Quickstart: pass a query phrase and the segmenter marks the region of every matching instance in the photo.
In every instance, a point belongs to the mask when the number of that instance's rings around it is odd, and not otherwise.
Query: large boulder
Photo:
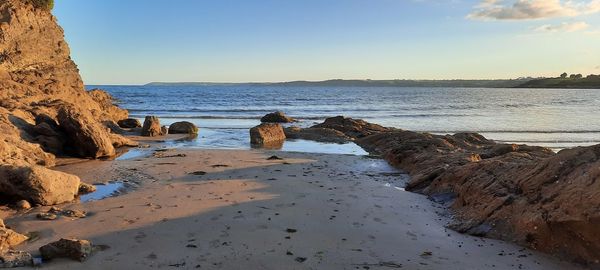
[[[270,113],[266,115],[261,118],[261,122],[266,123],[291,123],[296,121],[293,118],[286,116],[283,112],[279,111],[275,111],[277,112]]]
[[[177,122],[170,125],[168,129],[168,133],[171,134],[197,134],[199,130],[198,129],[193,123],[185,121],[181,122]]]
[[[137,128],[142,127],[142,126],[141,122],[137,119],[132,118],[128,118],[128,119],[119,120],[117,123],[119,127],[124,128]]]
[[[352,139],[341,132],[333,129],[325,128],[308,128],[290,127],[284,129],[285,134],[287,139],[299,139],[315,141],[319,142],[334,143],[343,144],[352,141]]]
[[[60,108],[57,115],[58,122],[61,128],[69,138],[70,150],[81,157],[99,158],[104,157],[111,157],[115,155],[115,150],[111,141],[108,130],[95,120],[89,112],[77,109],[73,106],[65,106]]]
[[[51,260],[57,258],[68,258],[74,260],[81,261],[85,261],[91,254],[93,250],[93,246],[90,242],[86,240],[68,239],[60,239],[59,241],[53,242],[38,248],[44,260]]]
[[[160,121],[158,117],[154,116],[146,116],[142,129],[141,135],[143,136],[150,137],[154,137],[164,135],[161,129]]]
[[[73,201],[78,192],[80,181],[79,177],[65,173],[48,169],[40,166],[24,166],[2,165],[0,168],[0,194],[18,199],[25,199],[31,202],[42,205],[53,205]]]
[[[268,123],[264,123],[251,129],[250,128],[250,134],[251,144],[257,146],[269,146],[267,145],[282,143],[286,138],[283,128],[280,124]]]

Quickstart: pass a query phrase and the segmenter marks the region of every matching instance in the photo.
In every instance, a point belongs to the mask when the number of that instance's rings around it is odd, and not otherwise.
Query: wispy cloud
[[[575,17],[580,15],[591,14],[600,12],[600,0],[569,0],[565,1],[559,0],[482,0],[467,17],[471,19],[482,20],[525,20],[564,17]]]
[[[560,24],[554,25],[549,24],[541,26],[535,29],[536,32],[548,33],[567,32],[572,32],[581,31],[589,28],[590,26],[588,23],[584,22],[565,22]]]

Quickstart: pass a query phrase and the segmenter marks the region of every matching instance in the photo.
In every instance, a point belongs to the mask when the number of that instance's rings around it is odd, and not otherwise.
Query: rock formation
[[[168,129],[169,134],[198,134],[198,129],[193,123],[184,121],[182,122],[177,122],[170,125]]]
[[[41,166],[26,166],[0,165],[0,188],[3,194],[18,199],[24,199],[42,205],[53,205],[73,201],[77,195],[79,190],[80,181],[79,177],[65,173],[51,170]]]
[[[144,136],[148,137],[152,137],[164,135],[158,118],[154,116],[146,116],[142,129],[141,135]]]
[[[300,139],[309,140],[328,143],[336,143],[341,144],[346,143],[352,141],[352,139],[341,132],[337,130],[328,128],[308,128],[290,127],[284,129],[285,134],[287,139]]]
[[[250,132],[251,144],[255,146],[261,146],[269,148],[278,148],[275,146],[281,146],[286,138],[283,128],[280,124],[268,123],[264,123],[249,130]]]
[[[142,126],[141,122],[137,119],[129,118],[118,121],[117,124],[122,128],[138,128],[142,127]]]
[[[30,1],[12,0],[0,0],[0,90],[0,157],[0,162],[3,166],[3,172],[12,175],[14,183],[9,183],[4,179],[0,189],[0,193],[12,195],[34,202],[44,204],[57,202],[69,197],[64,194],[46,194],[58,190],[55,185],[52,171],[37,166],[52,167],[55,163],[55,155],[73,155],[89,158],[96,158],[116,155],[112,141],[119,140],[120,135],[112,134],[106,128],[116,126],[117,121],[127,118],[127,112],[113,105],[113,99],[105,92],[100,90],[86,91],[75,64],[71,59],[69,48],[63,37],[63,31],[58,25],[48,9],[34,7]],[[29,183],[33,186],[38,185],[48,185],[26,192],[23,187],[16,187],[21,183]],[[26,175],[33,175],[46,178],[34,183]],[[28,167],[33,174],[21,173]],[[43,194],[33,194],[33,190],[46,192]],[[59,180],[69,177],[61,176]],[[17,176],[25,177],[20,180]]]
[[[279,111],[271,113],[270,113],[262,117],[261,120],[262,123],[291,123],[296,121],[293,118],[286,116],[283,112]]]
[[[333,128],[355,139],[356,143],[372,153],[381,155],[393,165],[408,172],[412,177],[406,189],[429,195],[432,200],[448,205],[455,216],[455,221],[450,227],[461,232],[511,241],[567,259],[597,265],[600,260],[600,180],[600,145],[564,150],[556,154],[547,148],[523,145],[498,144],[474,133],[464,133],[443,136],[382,127],[359,120],[336,117],[316,126]]]
[[[61,240],[42,246],[39,250],[44,260],[51,260],[57,258],[68,258],[79,261],[85,261],[93,251],[93,247],[91,243],[87,240],[65,239],[59,239]]]

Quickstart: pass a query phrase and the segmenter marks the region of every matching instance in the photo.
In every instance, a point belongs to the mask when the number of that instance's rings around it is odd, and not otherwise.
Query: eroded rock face
[[[150,137],[154,137],[163,135],[163,133],[161,129],[160,121],[158,117],[152,116],[147,116],[145,119],[143,126],[141,135],[143,136]]]
[[[352,139],[341,132],[334,129],[326,128],[308,128],[290,127],[284,129],[285,134],[287,139],[299,139],[330,143],[336,143],[341,144],[353,141]]]
[[[52,170],[39,166],[25,166],[3,165],[0,168],[0,191],[3,195],[27,200],[34,203],[42,205],[53,205],[73,201],[78,192],[80,180],[77,176],[72,175]]]
[[[600,258],[600,180],[600,145],[564,150],[556,154],[547,148],[522,145],[497,144],[478,134],[466,133],[444,136],[393,129],[381,129],[354,119],[337,119],[334,125],[328,124],[355,136],[356,142],[371,153],[383,155],[389,163],[410,173],[411,179],[406,189],[429,195],[433,200],[445,203],[451,207],[456,218],[451,227],[457,231],[511,241],[568,259],[596,265]]]
[[[199,130],[198,129],[193,123],[184,121],[182,122],[176,122],[169,126],[168,130],[169,134],[197,134]]]
[[[279,111],[271,113],[270,113],[266,115],[261,118],[261,122],[266,123],[291,123],[296,121],[293,118],[286,116],[283,112]]]
[[[63,148],[68,147],[64,143],[80,137],[71,138],[57,127],[56,118],[60,108],[67,105],[91,115],[90,120],[101,126],[107,121],[117,121],[127,117],[127,112],[116,107],[108,94],[98,90],[87,92],[79,75],[77,67],[70,57],[69,48],[63,37],[63,32],[49,10],[34,8],[29,1],[13,0],[0,0],[0,50],[3,54],[0,58],[0,128],[0,163],[5,164],[54,166],[54,154],[63,154]],[[88,148],[82,152],[89,152]],[[97,155],[85,155],[91,157]]]
[[[70,139],[71,150],[76,154],[82,157],[100,158],[103,157],[111,157],[115,155],[115,151],[107,128],[95,121],[91,115],[85,111],[79,110],[72,106],[64,106],[59,109],[57,117],[60,128],[62,128]]]
[[[57,258],[68,258],[74,260],[81,261],[85,261],[91,254],[93,250],[93,246],[90,242],[86,240],[68,239],[60,239],[60,240],[43,246],[39,248],[39,250],[44,260],[51,260]]]
[[[260,125],[252,128],[250,131],[251,144],[257,146],[268,146],[281,143],[281,145],[286,138],[283,128],[280,124],[268,123],[264,123]]]

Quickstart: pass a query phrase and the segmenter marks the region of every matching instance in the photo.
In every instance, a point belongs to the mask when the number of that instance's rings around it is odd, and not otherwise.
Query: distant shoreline
[[[471,88],[544,88],[583,89],[600,89],[600,81],[599,76],[591,75],[587,77],[575,79],[571,78],[527,78],[500,80],[341,80],[307,81],[274,82],[258,83],[223,83],[201,82],[151,82],[143,86],[248,86],[275,86],[308,87],[438,87]]]

